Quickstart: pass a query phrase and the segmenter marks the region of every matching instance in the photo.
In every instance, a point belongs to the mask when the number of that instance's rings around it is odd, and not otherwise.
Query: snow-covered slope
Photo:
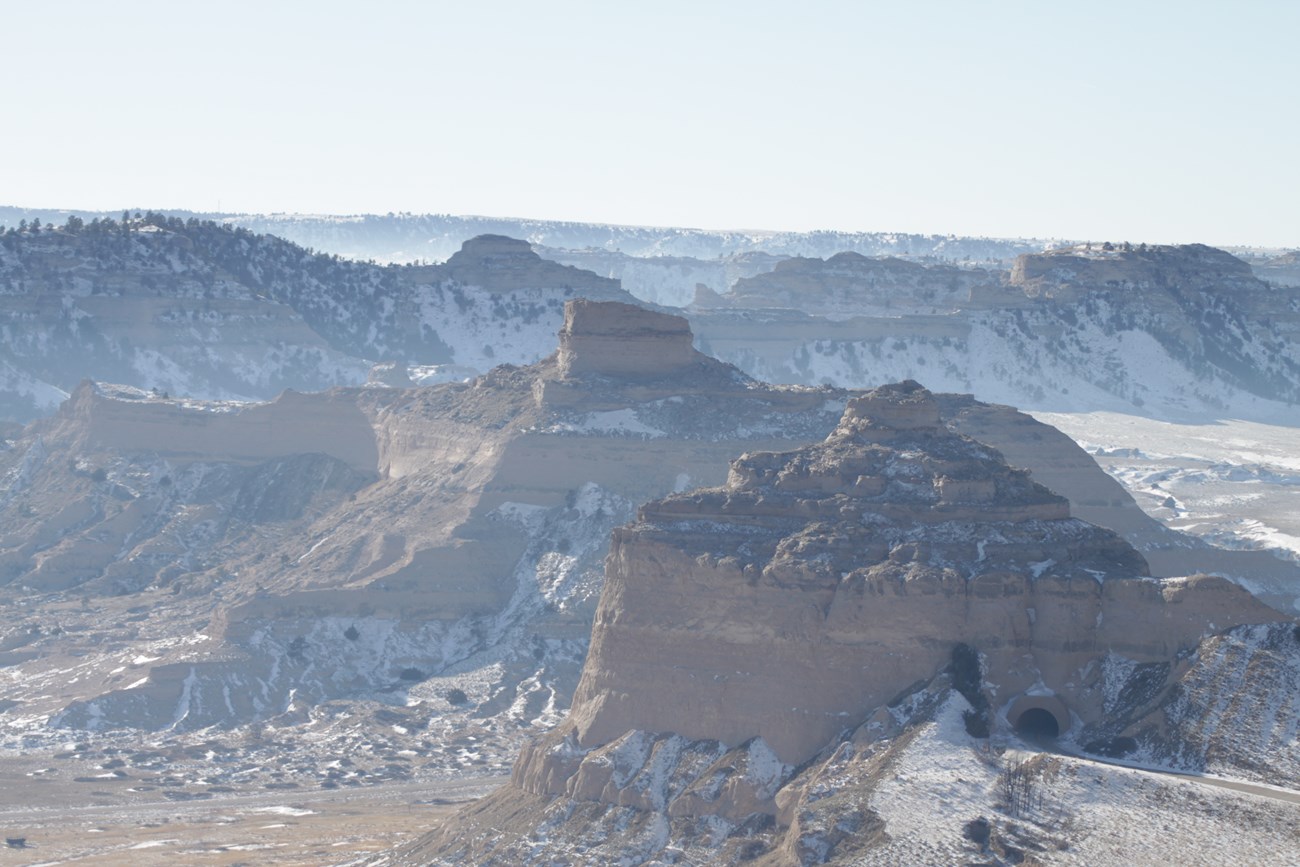
[[[419,365],[451,364],[481,371],[499,363],[531,364],[551,350],[567,298],[586,297],[634,301],[611,280],[540,259],[525,243],[492,237],[472,239],[444,265],[424,267],[377,266],[314,253],[272,236],[150,213],[125,224],[107,221],[0,232],[0,413],[22,421],[49,410],[82,379],[105,380],[205,399],[265,399],[286,388],[309,390],[363,382],[372,363],[381,359]]]
[[[1172,418],[1239,417],[1293,424],[1300,422],[1300,293],[1268,286],[1252,276],[1247,265],[1220,251],[1194,245],[1126,250],[1063,250],[1020,258],[1010,275],[996,275],[900,263],[907,278],[873,260],[785,263],[770,273],[742,281],[711,305],[692,307],[692,319],[702,347],[758,376],[784,382],[830,383],[858,388],[911,377],[941,390],[971,392],[980,399],[1052,411],[1114,410]]]

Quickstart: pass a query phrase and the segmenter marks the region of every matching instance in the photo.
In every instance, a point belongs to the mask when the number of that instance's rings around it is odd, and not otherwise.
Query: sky
[[[451,213],[713,228],[812,229],[1300,247],[1300,2],[890,2],[546,2],[288,2],[2,2],[0,52],[9,73],[0,97],[0,204],[44,208],[331,213]]]

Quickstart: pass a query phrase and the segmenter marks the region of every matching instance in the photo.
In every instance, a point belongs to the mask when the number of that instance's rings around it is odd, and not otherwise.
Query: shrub
[[[964,712],[963,717],[967,734],[977,738],[988,738],[990,733],[989,703],[981,688],[982,680],[982,670],[978,653],[972,646],[960,642],[954,646],[951,652],[951,674],[953,686],[967,701],[971,706],[971,710]]]
[[[1004,768],[998,777],[997,788],[1002,806],[1011,816],[1019,816],[1041,805],[1041,793],[1037,784],[1037,775],[1033,766],[1023,761],[1015,761]]]
[[[402,669],[399,673],[399,679],[411,682],[417,682],[425,679],[426,675],[421,669],[413,667],[408,667]]]
[[[982,816],[966,823],[963,829],[963,836],[980,847],[981,852],[986,849],[992,833],[989,821]]]
[[[343,634],[346,639],[350,641],[354,641],[359,640],[360,634],[355,625],[350,625]]]
[[[461,705],[467,703],[469,699],[466,693],[461,688],[452,688],[445,693],[445,697],[448,702],[453,705]]]

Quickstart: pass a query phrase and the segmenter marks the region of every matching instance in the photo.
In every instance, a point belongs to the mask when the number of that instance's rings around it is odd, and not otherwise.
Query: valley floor
[[[1195,424],[1180,424],[1109,412],[1085,413],[1032,413],[1038,420],[1057,427],[1079,443],[1134,496],[1143,510],[1172,528],[1201,537],[1215,545],[1232,548],[1261,548],[1291,560],[1300,560],[1300,430],[1294,427],[1227,419]]]
[[[51,865],[223,865],[272,865],[282,867],[348,863],[397,846],[422,832],[446,814],[504,782],[502,775],[468,775],[458,778],[412,782],[393,782],[356,788],[285,791],[233,791],[193,800],[169,800],[161,789],[145,792],[104,781],[96,784],[32,773],[41,769],[28,760],[5,758],[0,761],[0,821],[5,838],[26,838],[25,848],[0,847],[0,864]]]

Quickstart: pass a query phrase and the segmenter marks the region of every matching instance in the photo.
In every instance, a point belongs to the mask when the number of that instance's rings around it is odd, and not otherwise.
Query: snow
[[[1300,844],[1293,833],[1297,806],[1151,772],[1061,756],[1038,756],[1013,742],[1002,756],[984,750],[964,732],[961,714],[967,704],[954,694],[894,761],[880,785],[871,794],[867,805],[884,820],[887,839],[878,847],[862,853],[855,865],[995,863],[962,833],[967,822],[984,817],[1001,840],[1033,852],[1040,863],[1094,867],[1187,863],[1188,853],[1195,853],[1195,863],[1207,865],[1294,865],[1300,857]],[[1024,759],[1034,769],[1041,802],[1018,817],[1008,816],[1000,806],[998,777],[1004,767]]]
[[[299,817],[309,815],[314,815],[317,811],[306,808],[286,805],[275,805],[266,807],[256,808],[250,811],[257,813],[267,813],[295,817]]]
[[[146,841],[126,847],[130,850],[144,850],[169,845],[175,845],[180,843],[180,839],[166,839],[164,840]]]
[[[966,734],[961,714],[971,708],[955,691],[939,709],[933,723],[925,724],[921,733],[908,747],[888,778],[872,793],[866,805],[881,816],[891,839],[887,849],[888,857],[883,859],[877,853],[861,863],[957,864],[967,857],[966,841],[961,836],[961,824],[987,810],[992,770],[975,749],[971,738]]]
[[[793,767],[781,762],[774,752],[760,736],[751,741],[747,749],[745,768],[745,779],[753,786],[759,798],[768,798],[773,796],[779,787],[789,776]]]
[[[667,436],[666,432],[645,424],[640,420],[634,407],[625,409],[594,412],[580,415],[569,421],[560,421],[551,427],[550,431],[573,434],[595,434],[599,435],[622,434],[638,435],[647,438],[657,438]]]
[[[1067,433],[1095,457],[1098,463],[1130,491],[1142,508],[1171,527],[1222,546],[1271,550],[1284,558],[1300,560],[1300,453],[1296,453],[1297,428],[1289,426],[1231,419],[1197,423],[1178,423],[1113,412],[1033,413],[1036,418]]]

